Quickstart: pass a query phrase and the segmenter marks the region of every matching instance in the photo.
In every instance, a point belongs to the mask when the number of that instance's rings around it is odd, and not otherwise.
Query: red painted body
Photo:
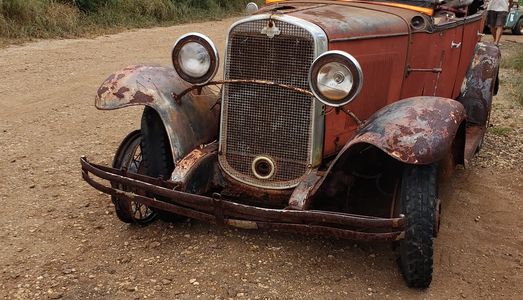
[[[478,33],[483,26],[483,16],[480,14],[448,20],[444,20],[433,28],[428,28],[432,18],[414,10],[378,5],[371,3],[336,1],[286,1],[300,7],[295,12],[289,11],[290,15],[304,19],[321,26],[325,31],[329,39],[329,50],[341,50],[352,54],[359,62],[365,75],[365,83],[359,96],[351,103],[345,106],[362,120],[366,120],[382,107],[402,99],[418,96],[435,96],[453,99],[457,98],[476,45],[480,37]],[[339,110],[327,108],[325,122],[325,135],[323,156],[326,158],[335,155],[351,138],[358,128],[358,124],[351,117]],[[423,28],[413,28],[410,21],[415,17],[423,19],[426,23]],[[408,71],[410,69],[441,69],[441,72]]]

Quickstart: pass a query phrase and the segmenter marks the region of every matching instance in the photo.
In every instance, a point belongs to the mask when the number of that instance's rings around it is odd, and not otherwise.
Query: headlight
[[[172,52],[172,57],[173,65],[180,77],[186,81],[198,85],[203,85],[209,82],[215,75],[219,66],[219,57],[215,46],[209,38],[199,33],[189,33],[178,39],[174,45]]]
[[[257,4],[253,2],[249,2],[246,6],[245,12],[250,15],[256,13],[259,9],[258,5]]]
[[[327,105],[338,107],[349,103],[360,93],[363,82],[363,76],[361,68],[356,59],[348,53],[341,51],[329,51],[319,56],[313,63],[309,73],[309,81],[310,87],[314,95],[321,101]]]

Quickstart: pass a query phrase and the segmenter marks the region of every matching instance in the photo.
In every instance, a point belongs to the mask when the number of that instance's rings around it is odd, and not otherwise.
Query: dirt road
[[[494,125],[512,127],[508,135],[488,134],[483,153],[470,169],[458,170],[454,177],[441,191],[444,208],[440,237],[436,240],[434,281],[427,291],[410,290],[406,287],[396,267],[395,257],[389,245],[370,244],[276,233],[249,232],[218,228],[195,222],[174,225],[158,222],[146,227],[124,225],[115,217],[108,197],[87,186],[80,178],[79,156],[86,155],[94,160],[109,163],[121,139],[129,132],[139,126],[140,108],[106,112],[97,111],[93,105],[94,94],[99,84],[113,71],[134,63],[153,63],[170,64],[170,45],[181,33],[199,31],[211,36],[221,50],[227,28],[233,20],[136,31],[91,39],[45,41],[0,49],[0,288],[0,297],[8,299],[86,299],[138,299],[145,298],[186,299],[243,298],[247,299],[280,298],[332,299],[373,297],[446,299],[461,298],[521,298],[523,294],[523,157],[523,110],[500,96],[496,97],[492,121]],[[505,51],[522,51],[523,38],[504,36]]]

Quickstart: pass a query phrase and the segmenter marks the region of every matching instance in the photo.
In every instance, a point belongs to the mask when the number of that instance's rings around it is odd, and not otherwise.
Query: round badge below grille
[[[259,179],[265,180],[269,179],[274,176],[275,172],[275,164],[272,159],[266,156],[257,156],[253,161],[251,166],[254,176],[258,178]]]

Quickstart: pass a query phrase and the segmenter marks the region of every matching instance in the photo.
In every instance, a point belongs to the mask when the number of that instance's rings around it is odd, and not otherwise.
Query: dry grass
[[[30,40],[36,38],[69,38],[116,32],[131,28],[139,28],[157,26],[168,26],[182,23],[221,18],[238,14],[242,11],[248,1],[243,0],[96,0],[0,0],[0,46]]]
[[[517,43],[515,51],[512,51],[511,54],[505,57],[502,57],[501,67],[507,70],[506,82],[505,87],[514,101],[523,107],[523,45]]]

